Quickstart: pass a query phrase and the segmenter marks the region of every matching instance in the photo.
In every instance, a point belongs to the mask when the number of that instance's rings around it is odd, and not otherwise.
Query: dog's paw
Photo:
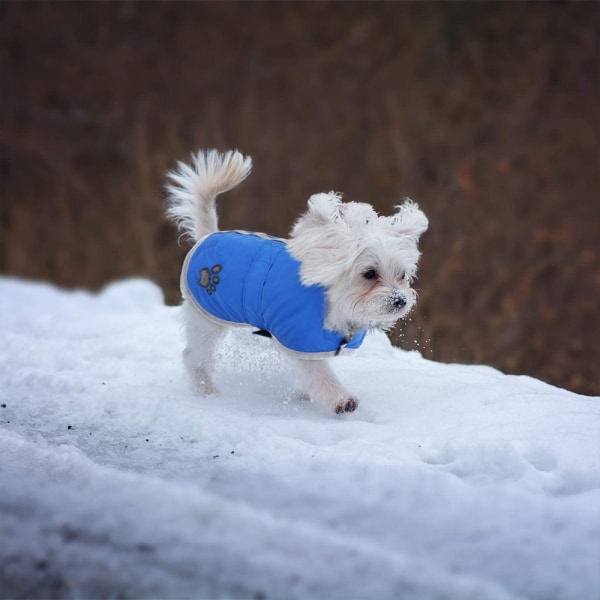
[[[352,398],[350,398],[342,401],[335,406],[335,413],[340,414],[346,412],[354,412],[358,406],[358,401]]]
[[[193,385],[193,390],[196,396],[205,397],[218,395],[218,391],[216,387],[209,381],[196,381]]]

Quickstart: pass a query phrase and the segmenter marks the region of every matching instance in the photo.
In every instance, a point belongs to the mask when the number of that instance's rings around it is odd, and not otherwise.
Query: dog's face
[[[326,287],[329,306],[326,327],[345,332],[349,327],[368,328],[387,328],[409,313],[416,301],[416,293],[411,287],[420,254],[417,246],[420,235],[428,228],[428,219],[415,203],[407,199],[392,217],[380,217],[369,204],[351,202],[343,203],[339,195],[332,192],[327,194],[316,194],[309,199],[307,212],[301,216],[292,229],[288,246],[291,254],[301,262],[301,278],[304,285],[320,285]]]

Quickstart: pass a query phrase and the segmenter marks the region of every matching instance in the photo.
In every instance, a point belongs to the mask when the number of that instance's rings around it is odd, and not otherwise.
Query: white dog
[[[309,200],[307,212],[296,221],[287,240],[245,231],[219,231],[215,201],[218,195],[235,187],[247,177],[251,169],[251,159],[234,150],[223,154],[213,151],[196,153],[190,166],[179,162],[177,171],[168,173],[168,215],[196,244],[186,257],[181,278],[187,347],[184,351],[184,363],[197,393],[207,395],[216,392],[211,376],[215,361],[215,349],[229,326],[247,325],[272,338],[285,355],[291,357],[306,393],[336,413],[351,412],[358,407],[358,399],[344,388],[327,363],[329,357],[350,353],[360,346],[368,329],[388,329],[399,319],[406,316],[415,304],[416,294],[411,286],[420,254],[417,247],[419,238],[428,226],[428,219],[415,203],[407,199],[392,217],[380,217],[368,203],[342,202],[339,194],[332,192],[313,195]]]

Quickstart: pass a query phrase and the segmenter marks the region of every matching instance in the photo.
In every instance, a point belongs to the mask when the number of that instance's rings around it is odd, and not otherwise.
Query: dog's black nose
[[[403,295],[395,295],[392,299],[392,305],[395,310],[399,310],[405,307],[407,303],[407,298]]]

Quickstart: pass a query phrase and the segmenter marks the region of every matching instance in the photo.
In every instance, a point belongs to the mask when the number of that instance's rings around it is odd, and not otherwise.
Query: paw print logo
[[[219,275],[222,270],[222,265],[215,265],[210,269],[207,267],[202,268],[200,272],[200,276],[199,283],[202,288],[204,288],[209,295],[217,291],[217,286],[220,282],[220,275]]]

